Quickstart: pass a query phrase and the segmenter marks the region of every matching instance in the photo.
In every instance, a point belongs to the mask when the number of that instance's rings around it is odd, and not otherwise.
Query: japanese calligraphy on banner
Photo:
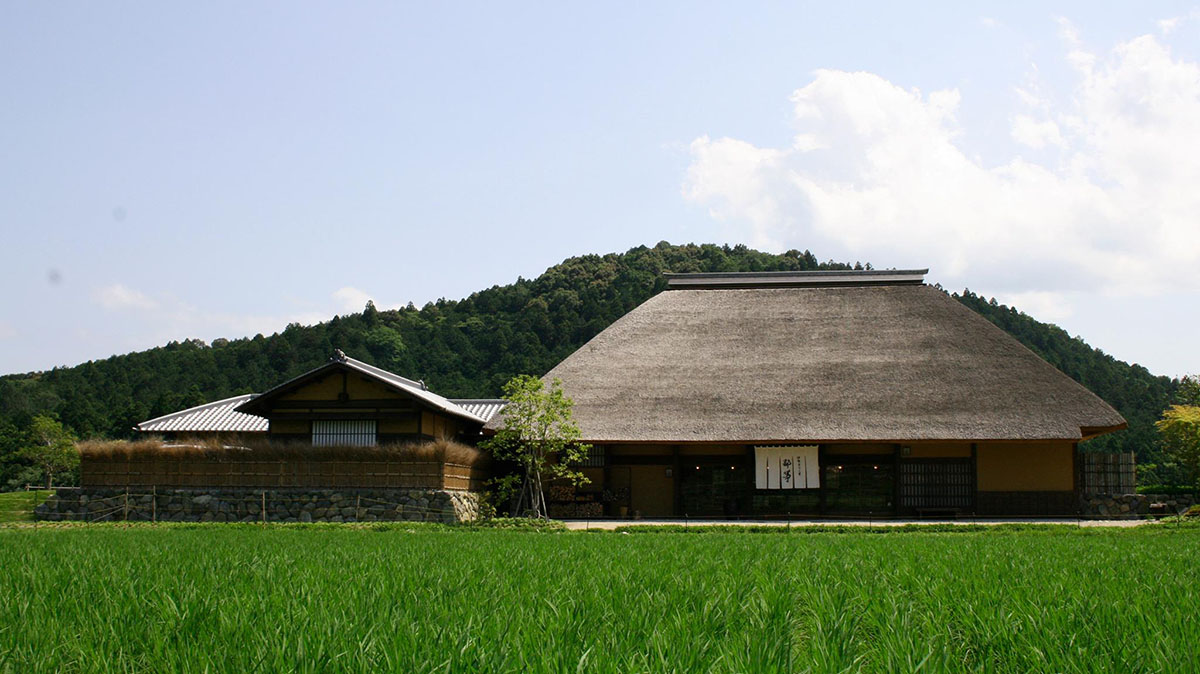
[[[815,489],[820,487],[817,446],[788,446],[786,447],[755,447],[756,489]]]

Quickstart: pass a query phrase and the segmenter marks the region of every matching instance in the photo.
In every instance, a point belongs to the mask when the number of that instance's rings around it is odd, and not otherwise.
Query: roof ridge
[[[423,380],[412,380],[403,376],[354,358],[347,356],[340,362],[357,365],[365,369],[376,371],[398,379],[410,385],[431,393],[427,386]]]
[[[737,272],[664,273],[669,289],[731,289],[793,287],[911,285],[923,284],[925,275],[930,270],[922,269],[779,271]]]
[[[422,397],[432,398],[431,402],[438,406],[442,405],[437,401],[442,401],[451,406],[456,410],[443,409],[448,412],[455,411],[486,424],[486,420],[471,412],[459,406],[459,404],[429,389],[423,380],[415,381],[389,371],[342,354],[336,361],[355,369],[358,369],[385,379],[390,378],[398,381],[401,385],[412,388],[414,393]]]

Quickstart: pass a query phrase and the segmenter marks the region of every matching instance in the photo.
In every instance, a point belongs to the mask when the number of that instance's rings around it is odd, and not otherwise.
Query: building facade
[[[560,496],[574,511],[649,517],[915,516],[919,515],[1042,516],[1075,514],[1080,499],[1079,442],[1125,427],[1125,420],[1111,407],[986,320],[923,281],[925,271],[890,271],[672,275],[667,290],[627,314],[549,372],[544,378],[561,380],[586,441],[595,446],[584,469],[592,484]]]

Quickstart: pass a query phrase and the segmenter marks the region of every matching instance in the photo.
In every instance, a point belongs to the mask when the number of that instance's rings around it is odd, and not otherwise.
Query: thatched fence
[[[476,449],[445,440],[417,445],[388,445],[372,447],[314,447],[306,445],[272,445],[264,443],[256,446],[143,441],[130,443],[81,443],[80,485],[85,488],[141,488],[145,487],[231,489],[280,488],[301,489],[357,488],[370,489],[418,489],[474,491],[481,489],[486,478],[485,455]]]

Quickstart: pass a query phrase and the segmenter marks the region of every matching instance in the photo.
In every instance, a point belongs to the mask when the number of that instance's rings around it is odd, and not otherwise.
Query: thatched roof
[[[674,289],[658,294],[610,326],[546,374],[546,379],[561,378],[565,392],[575,400],[574,415],[587,442],[789,442],[1029,439],[1075,439],[1124,427],[1126,421],[1110,406],[980,316],[937,289],[918,283],[873,283],[869,274],[860,281],[831,286],[765,282],[759,287],[739,278],[740,288]],[[498,416],[488,428],[504,423]]]

